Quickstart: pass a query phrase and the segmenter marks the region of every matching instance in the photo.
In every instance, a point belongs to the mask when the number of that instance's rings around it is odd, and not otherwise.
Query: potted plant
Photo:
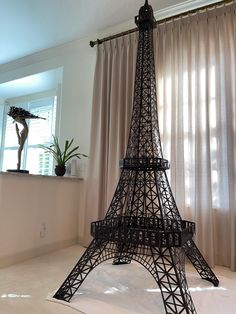
[[[81,159],[81,157],[88,157],[87,155],[83,154],[78,151],[79,147],[79,146],[72,148],[72,146],[74,139],[68,140],[65,141],[64,151],[60,148],[59,142],[57,137],[53,135],[53,142],[48,145],[41,145],[40,143],[39,147],[43,149],[47,152],[52,155],[52,156],[56,162],[55,170],[55,174],[58,176],[62,176],[65,174],[66,168],[66,162],[72,158],[77,157],[75,158]]]

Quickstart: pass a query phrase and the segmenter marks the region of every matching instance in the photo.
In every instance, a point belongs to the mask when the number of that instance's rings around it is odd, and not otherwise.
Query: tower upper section
[[[153,39],[153,29],[155,21],[152,8],[146,0],[145,4],[139,9],[139,15],[135,17],[135,22],[138,26],[139,30],[135,80],[134,91],[133,110],[130,130],[127,150],[125,159],[135,158],[137,160],[145,158],[163,158],[159,131],[157,109],[156,83],[154,58]]]

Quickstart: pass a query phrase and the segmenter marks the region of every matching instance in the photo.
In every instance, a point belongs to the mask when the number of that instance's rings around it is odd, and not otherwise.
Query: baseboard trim
[[[29,259],[30,259],[56,251],[73,245],[78,243],[78,239],[76,238],[72,238],[74,239],[70,239],[59,242],[54,243],[45,245],[43,246],[20,252],[11,255],[0,257],[0,268],[6,267],[15,264],[20,263]]]

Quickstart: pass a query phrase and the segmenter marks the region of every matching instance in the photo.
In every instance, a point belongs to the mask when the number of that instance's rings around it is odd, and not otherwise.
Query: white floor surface
[[[165,313],[159,290],[154,280],[146,269],[136,263],[129,265],[125,265],[115,266],[111,265],[111,261],[101,264],[92,271],[72,300],[70,304],[66,303],[61,304],[56,302],[47,301],[46,298],[55,291],[78,260],[84,249],[79,246],[75,246],[46,255],[15,265],[6,268],[0,269],[0,314],[67,314],[80,313],[78,310],[87,314],[161,314]],[[198,314],[236,314],[236,272],[232,272],[228,269],[223,267],[217,267],[213,269],[220,281],[219,287],[213,287],[212,284],[202,280],[191,266],[187,265],[186,270],[189,288]]]

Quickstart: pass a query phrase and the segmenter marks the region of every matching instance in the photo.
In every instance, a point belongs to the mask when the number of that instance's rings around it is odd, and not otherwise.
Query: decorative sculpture
[[[21,172],[28,173],[28,171],[26,170],[21,170],[21,161],[22,153],[26,139],[27,139],[29,130],[28,126],[26,122],[26,119],[46,119],[41,117],[34,115],[22,108],[18,107],[11,106],[8,115],[14,119],[16,131],[19,146],[18,151],[18,156],[17,169],[15,170],[9,170],[7,171],[14,172]],[[21,131],[19,129],[18,123],[22,125],[23,127]]]
[[[187,284],[184,265],[186,255],[202,278],[211,282],[217,287],[219,282],[196,246],[192,238],[195,231],[195,223],[182,220],[171,191],[165,170],[169,169],[169,162],[163,158],[158,123],[153,44],[153,27],[155,21],[152,8],[146,0],[145,4],[139,11],[139,15],[134,18],[139,30],[139,36],[136,71],[133,112],[126,156],[121,162],[121,176],[112,200],[104,220],[91,223],[91,233],[94,239],[54,296],[54,298],[69,302],[75,293],[91,270],[105,260],[112,259],[114,265],[131,263],[132,260],[139,262],[149,271],[159,286],[163,300],[166,313],[184,313],[188,314],[196,312]]]

